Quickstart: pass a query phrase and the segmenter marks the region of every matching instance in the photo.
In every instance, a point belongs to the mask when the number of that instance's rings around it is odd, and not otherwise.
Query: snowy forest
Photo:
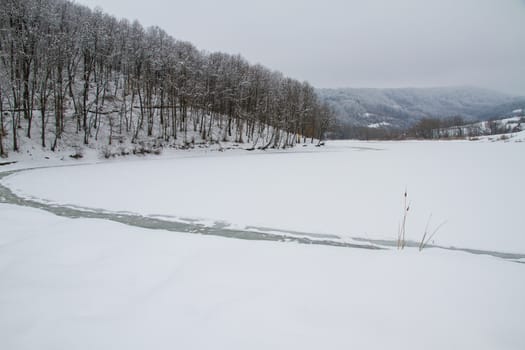
[[[190,43],[177,40],[158,27],[145,28],[137,21],[119,20],[101,11],[63,0],[1,0],[0,20],[0,154],[5,157],[11,151],[19,151],[21,138],[36,139],[43,148],[72,147],[64,138],[87,146],[96,142],[110,144],[124,140],[134,144],[147,141],[161,145],[186,144],[192,142],[188,134],[198,135],[203,142],[250,142],[261,148],[291,146],[296,143],[321,139],[333,118],[330,108],[320,101],[314,89],[309,83],[296,81],[259,64],[251,64],[239,55],[202,52]]]

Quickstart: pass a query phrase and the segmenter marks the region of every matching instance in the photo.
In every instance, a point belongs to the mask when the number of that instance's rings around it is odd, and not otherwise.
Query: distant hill
[[[359,88],[319,89],[317,91],[322,100],[326,101],[333,109],[339,121],[345,124],[377,128],[378,126],[404,128],[409,127],[422,118],[446,118],[456,116],[460,116],[469,121],[485,120],[511,114],[513,110],[525,108],[525,97],[518,97],[501,93],[486,89],[467,87],[441,87],[439,88],[410,88],[388,89]]]

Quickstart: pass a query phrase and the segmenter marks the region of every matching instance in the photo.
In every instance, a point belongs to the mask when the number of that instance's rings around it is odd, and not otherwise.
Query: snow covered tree
[[[158,27],[144,28],[138,21],[117,20],[98,9],[93,10],[66,0],[4,0],[0,9],[0,106],[2,113],[0,142],[5,140],[7,129],[11,134],[11,150],[19,150],[19,129],[25,127],[25,137],[32,137],[33,115],[39,115],[41,145],[46,148],[48,133],[55,137],[50,148],[54,151],[66,133],[82,134],[83,144],[89,144],[91,139],[97,139],[101,129],[110,134],[109,143],[116,132],[120,138],[129,137],[134,144],[144,139],[170,142],[179,138],[188,143],[188,132],[198,132],[203,140],[216,141],[222,140],[258,143],[263,135],[270,135],[264,147],[288,147],[307,138],[321,138],[331,120],[330,110],[321,104],[313,88],[307,83],[301,83],[259,65],[252,65],[239,55],[201,52],[190,43],[176,40]],[[211,135],[215,125],[225,132],[221,135]],[[6,151],[2,142],[0,150],[3,155]]]

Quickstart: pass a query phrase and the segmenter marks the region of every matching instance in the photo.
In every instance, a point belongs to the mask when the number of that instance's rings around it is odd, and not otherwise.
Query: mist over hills
[[[422,118],[445,118],[459,116],[469,121],[484,120],[510,114],[513,110],[525,108],[525,97],[518,97],[486,89],[471,87],[440,87],[436,88],[390,88],[386,89],[362,88],[317,89],[319,96],[330,105],[340,123],[359,126],[374,126],[378,125],[399,128],[405,128],[409,127]]]

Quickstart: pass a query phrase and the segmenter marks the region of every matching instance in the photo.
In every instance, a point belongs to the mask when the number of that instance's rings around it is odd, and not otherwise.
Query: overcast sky
[[[308,81],[317,87],[416,87],[466,85],[486,87],[525,96],[525,0],[268,0],[260,1],[238,0],[76,0],[91,7],[99,6],[105,11],[120,18],[137,19],[145,26],[157,25],[176,38],[192,42],[200,49],[241,54],[252,63],[260,63],[294,78]]]

